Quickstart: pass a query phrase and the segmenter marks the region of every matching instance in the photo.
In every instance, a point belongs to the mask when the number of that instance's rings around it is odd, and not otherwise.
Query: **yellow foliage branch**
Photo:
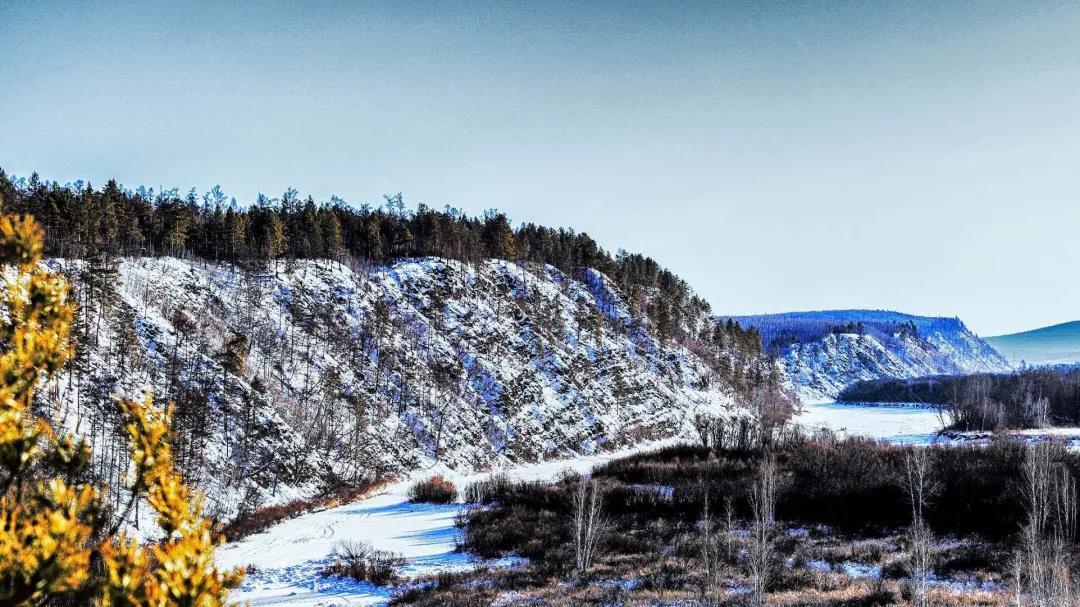
[[[193,496],[176,471],[170,448],[167,413],[155,407],[148,396],[144,404],[123,399],[119,404],[126,416],[135,476],[131,499],[145,498],[156,513],[164,538],[154,545],[144,546],[120,533],[104,532],[102,489],[92,484],[69,484],[89,463],[89,449],[84,442],[57,437],[48,423],[30,410],[36,385],[62,367],[71,358],[70,331],[75,305],[68,300],[69,287],[62,277],[39,269],[44,234],[32,217],[5,215],[0,216],[0,265],[14,273],[0,293],[0,479],[0,604],[18,606],[41,605],[57,598],[77,598],[94,605],[142,607],[217,607],[225,605],[229,589],[241,582],[242,571],[219,572],[214,562],[214,549],[222,541],[202,514],[202,496]]]

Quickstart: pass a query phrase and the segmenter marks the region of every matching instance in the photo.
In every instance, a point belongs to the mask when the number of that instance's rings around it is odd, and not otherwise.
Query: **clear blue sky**
[[[648,253],[687,279],[720,312],[749,313],[846,307],[885,308],[924,314],[959,316],[984,336],[1080,318],[1080,9],[1075,4],[862,2],[824,3],[357,3],[4,3],[0,1],[0,165],[10,173],[60,180],[117,178],[127,186],[222,187],[243,202],[291,186],[322,199],[335,192],[351,202],[379,202],[382,194],[401,191],[409,202],[459,206],[472,213],[498,206],[516,222],[530,221],[587,231],[604,246]]]

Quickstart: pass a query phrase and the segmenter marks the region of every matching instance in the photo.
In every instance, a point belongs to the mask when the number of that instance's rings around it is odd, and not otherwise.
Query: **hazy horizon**
[[[921,315],[957,316],[982,336],[1012,333],[1079,319],[1080,283],[1069,278],[1080,258],[1077,162],[1080,158],[1080,8],[1063,3],[727,4],[338,4],[78,4],[41,2],[0,5],[0,76],[13,85],[0,100],[0,166],[12,174],[64,181],[116,179],[127,186],[221,188],[244,203],[294,187],[323,201],[335,193],[353,204],[381,202],[382,194],[402,192],[409,204],[454,205],[472,214],[499,207],[517,224],[525,221],[589,232],[605,249],[645,253],[680,275],[722,315],[851,308],[886,309]]]

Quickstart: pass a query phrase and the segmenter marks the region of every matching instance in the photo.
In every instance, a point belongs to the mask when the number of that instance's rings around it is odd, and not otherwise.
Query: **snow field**
[[[391,597],[387,588],[319,574],[333,560],[335,550],[342,541],[364,541],[379,549],[401,554],[408,561],[401,573],[408,578],[468,568],[481,564],[492,566],[514,566],[514,559],[490,562],[456,551],[458,536],[455,520],[468,506],[464,504],[411,504],[406,494],[412,482],[438,474],[451,479],[460,491],[471,482],[496,474],[504,474],[512,480],[553,480],[566,470],[587,474],[594,466],[613,459],[678,443],[680,439],[669,439],[602,454],[504,468],[482,473],[459,473],[440,465],[413,474],[408,480],[388,486],[383,493],[354,503],[303,515],[279,524],[267,531],[221,547],[218,551],[218,563],[223,567],[254,566],[242,587],[232,595],[237,604],[318,607],[385,604]]]

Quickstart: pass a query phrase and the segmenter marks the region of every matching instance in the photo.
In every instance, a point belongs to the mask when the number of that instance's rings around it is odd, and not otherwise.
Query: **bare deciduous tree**
[[[775,517],[777,468],[774,455],[769,451],[763,458],[755,477],[750,497],[751,507],[753,517],[749,550],[747,561],[747,572],[750,578],[753,604],[759,607],[766,605],[765,594],[774,569],[776,557]]]
[[[1023,469],[1023,487],[1028,519],[1022,531],[1021,547],[1017,555],[1017,598],[1027,596],[1030,605],[1038,607],[1066,607],[1074,604],[1070,549],[1076,535],[1076,484],[1069,471],[1058,463],[1062,455],[1063,446],[1051,443],[1040,443],[1027,447]]]
[[[711,512],[707,486],[703,484],[704,502],[702,518],[700,525],[702,534],[701,541],[701,565],[704,578],[702,588],[704,603],[710,607],[721,604],[723,560],[721,541],[728,543],[728,538],[721,539]]]
[[[933,549],[934,541],[932,533],[925,519],[924,513],[927,502],[936,489],[931,473],[929,449],[917,449],[908,453],[905,459],[905,483],[912,510],[912,522],[910,531],[911,551],[910,558],[913,589],[912,604],[918,607],[925,607],[929,605],[927,593],[933,564]]]
[[[1032,420],[1031,425],[1035,428],[1045,428],[1050,426],[1050,400],[1042,395],[1031,399],[1030,394],[1025,405],[1027,409],[1031,411]]]
[[[575,571],[579,577],[584,575],[591,566],[595,557],[597,548],[609,528],[609,523],[602,510],[602,498],[599,493],[598,483],[594,480],[582,478],[575,491],[572,499],[573,513],[573,534],[575,553]]]

